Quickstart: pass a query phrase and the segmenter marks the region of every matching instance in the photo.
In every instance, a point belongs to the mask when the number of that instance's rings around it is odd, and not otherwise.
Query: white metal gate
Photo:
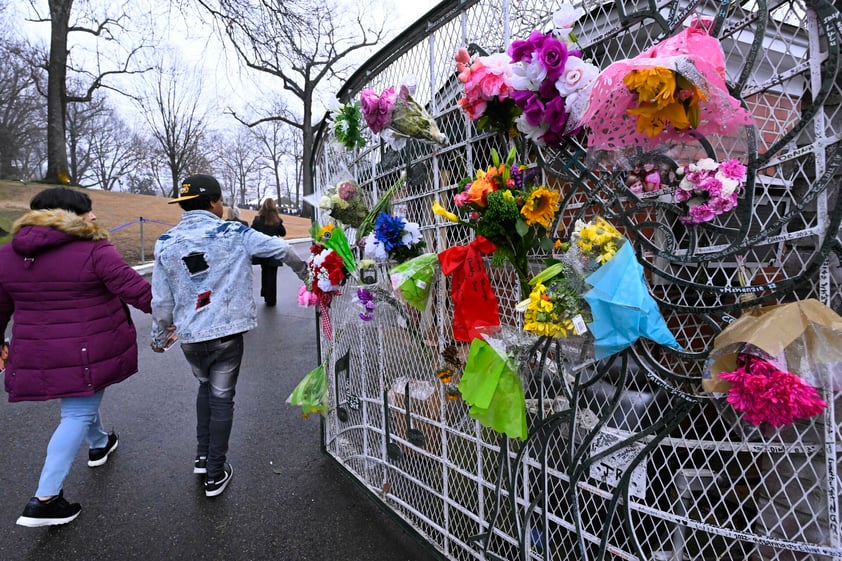
[[[512,442],[473,422],[463,401],[451,398],[435,372],[448,365],[458,379],[468,345],[453,341],[448,279],[437,278],[431,307],[424,314],[399,302],[391,292],[385,267],[380,270],[374,321],[361,323],[353,285],[331,303],[332,340],[323,339],[323,355],[327,357],[330,408],[325,421],[326,451],[448,559],[575,559],[816,561],[842,558],[842,529],[839,518],[839,443],[842,438],[842,364],[821,389],[828,406],[825,415],[778,430],[758,429],[741,421],[721,394],[703,393],[700,378],[714,337],[745,308],[762,303],[816,298],[840,313],[842,304],[840,164],[842,160],[842,79],[839,75],[840,12],[826,2],[797,0],[729,2],[631,0],[619,2],[585,0],[585,16],[576,31],[585,52],[600,66],[635,55],[675,31],[691,12],[712,16],[724,51],[731,93],[745,102],[761,126],[749,139],[748,194],[726,226],[690,232],[677,227],[677,211],[661,194],[631,196],[616,173],[584,166],[583,147],[573,142],[538,153],[543,174],[565,184],[561,225],[581,216],[604,215],[621,227],[633,244],[667,323],[686,352],[667,351],[642,341],[611,360],[593,361],[583,340],[563,339],[538,350],[542,360],[522,370],[529,408],[529,438]],[[421,223],[430,253],[472,240],[469,229],[437,223],[431,203],[451,199],[460,178],[488,165],[489,147],[507,150],[501,138],[477,131],[455,103],[461,92],[452,58],[458,47],[469,46],[491,54],[547,24],[558,2],[456,0],[442,3],[372,59],[347,84],[339,97],[348,102],[364,88],[379,90],[415,78],[417,100],[427,107],[451,142],[443,149],[412,141],[398,152],[370,137],[368,147],[350,152],[332,143],[326,130],[317,147],[316,188],[328,186],[349,169],[373,202],[405,172],[408,180],[393,199],[410,221]],[[520,325],[513,307],[520,297],[516,277],[505,268],[489,268],[504,325]],[[719,157],[729,156],[724,146],[711,146]]]

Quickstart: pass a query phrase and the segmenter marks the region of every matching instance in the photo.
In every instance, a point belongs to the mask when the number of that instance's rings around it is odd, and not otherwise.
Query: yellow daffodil
[[[529,226],[538,224],[548,229],[558,209],[560,195],[542,186],[532,192],[529,196],[521,210],[521,214]]]
[[[438,201],[434,201],[432,209],[434,214],[443,217],[452,222],[459,222],[459,219],[457,215],[453,213],[446,210]]]

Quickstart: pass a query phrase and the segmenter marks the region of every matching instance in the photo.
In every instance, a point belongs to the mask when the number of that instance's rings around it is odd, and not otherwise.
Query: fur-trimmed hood
[[[80,240],[96,241],[110,239],[108,230],[94,223],[88,221],[73,212],[57,209],[49,210],[36,210],[26,213],[13,224],[12,229],[13,238],[12,247],[16,253],[27,257],[37,255],[45,250]]]

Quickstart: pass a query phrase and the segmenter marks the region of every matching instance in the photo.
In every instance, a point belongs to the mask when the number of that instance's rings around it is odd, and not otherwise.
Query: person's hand
[[[171,324],[165,328],[166,336],[165,343],[163,347],[157,346],[154,342],[150,344],[152,351],[158,353],[162,353],[169,349],[178,339],[176,332],[176,326]]]

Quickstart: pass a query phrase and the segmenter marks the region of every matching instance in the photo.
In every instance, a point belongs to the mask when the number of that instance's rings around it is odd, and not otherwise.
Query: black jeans
[[[222,473],[228,448],[228,443],[233,421],[234,399],[235,391],[243,354],[243,335],[241,333],[203,342],[182,344],[182,349],[194,375],[200,381],[196,401],[197,423],[197,456],[207,456],[208,477],[212,477]]]
[[[261,295],[267,304],[276,304],[277,294],[277,266],[261,265]]]

